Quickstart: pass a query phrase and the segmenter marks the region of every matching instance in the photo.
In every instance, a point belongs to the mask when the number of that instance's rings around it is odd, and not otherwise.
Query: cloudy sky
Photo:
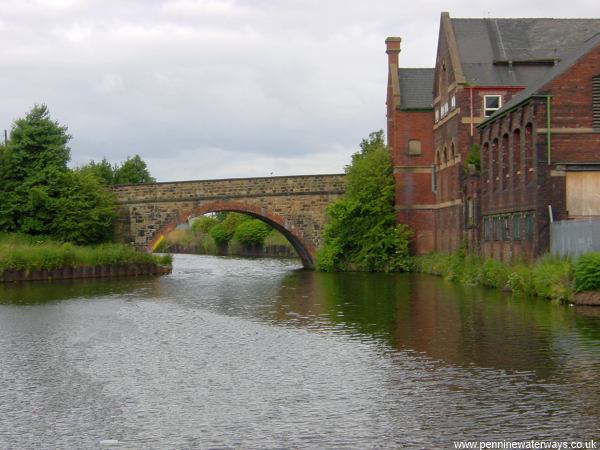
[[[54,119],[68,126],[73,138],[71,142],[73,165],[106,157],[114,163],[138,152],[148,163],[152,173],[159,181],[274,175],[341,172],[362,138],[385,125],[386,59],[384,41],[386,36],[402,36],[401,64],[407,67],[432,67],[441,10],[446,10],[454,17],[600,17],[599,0],[572,0],[568,2],[537,0],[420,2],[377,0],[0,0],[0,128],[10,128],[13,121],[27,112],[34,103],[47,103]]]

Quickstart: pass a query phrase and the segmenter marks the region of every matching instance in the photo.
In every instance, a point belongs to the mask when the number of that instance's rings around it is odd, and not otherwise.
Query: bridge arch
[[[216,201],[205,203],[184,212],[179,215],[178,219],[172,220],[160,228],[153,236],[148,245],[147,250],[152,251],[165,236],[174,229],[179,224],[187,221],[191,218],[215,212],[234,212],[246,214],[263,221],[271,226],[281,233],[293,246],[301,260],[304,267],[311,269],[315,267],[315,257],[316,251],[313,245],[304,235],[303,231],[292,224],[282,216],[264,207],[247,203],[236,201],[226,201]]]

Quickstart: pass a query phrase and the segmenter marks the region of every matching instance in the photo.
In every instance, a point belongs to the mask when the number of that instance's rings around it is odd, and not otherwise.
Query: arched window
[[[525,137],[524,141],[525,159],[526,181],[528,184],[533,180],[534,176],[534,156],[533,147],[534,149],[533,141],[532,124],[528,123],[525,128]]]
[[[502,171],[501,169],[502,179],[502,184],[504,189],[508,188],[510,175],[509,169],[510,167],[509,165],[510,163],[509,158],[510,154],[509,143],[509,136],[506,132],[502,137],[501,159],[501,163]]]
[[[491,167],[492,189],[494,190],[498,189],[500,177],[500,168],[499,147],[498,140],[497,138],[492,141],[491,162]]]
[[[512,171],[514,175],[514,184],[518,183],[521,177],[520,176],[522,172],[521,163],[521,133],[519,129],[513,130],[513,141],[512,145],[513,151],[513,169]]]
[[[443,159],[442,163],[445,164],[449,163],[448,162],[448,152],[447,147],[444,147],[443,150]]]
[[[484,142],[483,147],[481,164],[482,182],[482,189],[484,194],[488,191],[488,187],[490,183],[490,170],[489,163],[490,165],[489,142]]]
[[[450,153],[450,157],[453,163],[456,160],[457,156],[455,150],[455,146],[453,141],[451,144]]]

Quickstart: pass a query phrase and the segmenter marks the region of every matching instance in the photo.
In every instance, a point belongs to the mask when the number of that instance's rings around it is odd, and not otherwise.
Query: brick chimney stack
[[[392,65],[392,64],[398,67],[399,58],[399,54],[401,50],[400,46],[401,42],[401,37],[389,37],[385,40],[386,46],[386,52],[388,56],[388,64]]]

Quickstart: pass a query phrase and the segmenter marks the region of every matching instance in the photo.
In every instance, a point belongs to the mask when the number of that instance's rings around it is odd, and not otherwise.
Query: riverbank
[[[281,233],[274,229],[269,230],[263,223],[240,214],[229,214],[220,222],[212,217],[201,217],[192,222],[192,226],[187,228],[174,230],[167,235],[156,249],[163,253],[176,253],[221,256],[249,257],[256,258],[265,257],[288,258],[298,258],[298,254],[291,244]],[[235,231],[242,225],[252,225],[253,222],[255,227],[250,229],[249,236],[242,236]],[[221,234],[215,232],[211,233],[213,229],[225,228],[227,225],[229,232]],[[216,240],[213,234],[222,240]],[[222,239],[225,235],[229,239]],[[219,224],[225,224],[222,228]]]
[[[171,272],[171,255],[155,255],[139,252],[130,247],[120,244],[103,244],[95,246],[81,246],[17,234],[1,234],[0,239],[0,282],[27,281],[55,279],[90,278],[165,274]]]
[[[276,258],[297,259],[298,255],[291,245],[268,245],[252,247],[230,244],[219,248],[215,248],[210,252],[205,251],[202,247],[195,245],[186,245],[176,244],[165,247],[166,252],[173,254],[191,254],[215,256],[230,256],[256,258]]]
[[[415,272],[441,276],[449,281],[471,286],[480,285],[527,295],[533,295],[559,301],[583,305],[600,305],[600,253],[590,253],[583,255],[575,261],[567,258],[560,258],[549,255],[545,255],[531,263],[506,263],[492,259],[483,260],[477,256],[459,252],[452,254],[435,253],[414,257],[413,268]]]

